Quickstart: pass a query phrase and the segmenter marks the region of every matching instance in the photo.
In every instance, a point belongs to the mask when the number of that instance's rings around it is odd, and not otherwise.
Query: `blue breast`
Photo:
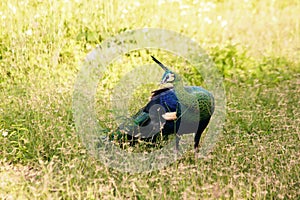
[[[160,90],[154,91],[151,100],[147,105],[144,110],[144,111],[148,112],[151,107],[155,104],[158,104],[163,107],[165,112],[176,112],[177,114],[178,119],[175,121],[166,121],[163,128],[162,133],[165,134],[173,134],[173,133],[178,131],[178,128],[180,124],[181,119],[179,117],[181,114],[181,107],[177,97],[173,88],[166,88]],[[156,119],[151,119],[154,120]]]
[[[159,105],[163,106],[166,112],[175,112],[178,108],[178,99],[176,95],[174,90],[173,89],[169,89],[169,90],[164,91],[153,97],[152,97],[151,101],[155,101],[153,102],[159,103]]]

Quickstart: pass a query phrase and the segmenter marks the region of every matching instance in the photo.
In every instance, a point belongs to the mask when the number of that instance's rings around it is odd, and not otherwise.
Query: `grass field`
[[[126,1],[83,1],[79,0],[49,1],[10,0],[0,2],[0,176],[0,199],[7,199],[300,199],[300,193],[300,22],[300,0],[248,0],[240,1],[236,0],[188,1],[164,0],[141,2],[132,0]],[[76,133],[72,110],[72,97],[74,85],[81,63],[87,54],[102,41],[124,31],[145,27],[152,27],[172,30],[194,39],[206,50],[224,76],[224,84],[226,92],[226,120],[222,136],[212,152],[207,157],[195,159],[192,150],[176,162],[160,170],[138,174],[122,173],[114,169],[108,168],[96,159],[89,155]],[[108,74],[101,81],[104,93],[111,89],[114,78]],[[193,78],[193,72],[178,67],[191,83],[198,83]],[[136,63],[144,54],[132,58]],[[120,68],[116,68],[118,78],[122,76]]]

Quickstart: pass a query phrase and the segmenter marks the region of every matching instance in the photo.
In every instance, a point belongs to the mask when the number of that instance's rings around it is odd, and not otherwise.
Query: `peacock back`
[[[197,121],[201,121],[209,119],[212,115],[214,111],[214,99],[212,94],[203,88],[198,86],[187,86],[183,88],[185,89],[185,91],[190,95],[182,94],[178,93],[176,94],[178,98],[182,108],[182,113],[188,115],[189,120],[193,121],[193,122]]]

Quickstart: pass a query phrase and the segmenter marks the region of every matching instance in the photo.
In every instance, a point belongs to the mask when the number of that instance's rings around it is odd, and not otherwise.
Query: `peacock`
[[[180,76],[172,71],[164,65],[153,56],[151,56],[154,62],[158,64],[165,72],[162,77],[160,84],[166,87],[153,91],[149,102],[127,121],[119,126],[118,133],[125,133],[130,141],[138,138],[147,140],[148,139],[155,139],[160,133],[164,136],[167,136],[171,134],[176,134],[176,149],[180,148],[178,147],[181,134],[195,133],[194,142],[194,148],[197,152],[201,135],[207,126],[214,111],[214,98],[212,94],[203,88],[198,86],[184,86]]]

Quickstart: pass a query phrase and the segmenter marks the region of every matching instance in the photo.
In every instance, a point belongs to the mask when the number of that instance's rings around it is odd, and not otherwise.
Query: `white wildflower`
[[[222,20],[221,23],[221,27],[224,27],[228,24],[226,20]]]
[[[16,14],[17,10],[17,8],[11,4],[8,4],[9,9],[11,10],[13,14]]]
[[[139,1],[135,1],[134,4],[137,8],[138,7],[141,5]]]
[[[181,10],[180,15],[183,16],[187,15],[187,12],[186,11],[182,11]]]
[[[205,17],[204,20],[206,23],[211,24],[212,22],[212,21],[209,17]]]
[[[29,29],[25,31],[25,34],[29,36],[31,36],[33,34],[32,29]]]
[[[7,131],[2,129],[1,132],[2,132],[2,136],[5,137],[9,134],[8,133]]]

